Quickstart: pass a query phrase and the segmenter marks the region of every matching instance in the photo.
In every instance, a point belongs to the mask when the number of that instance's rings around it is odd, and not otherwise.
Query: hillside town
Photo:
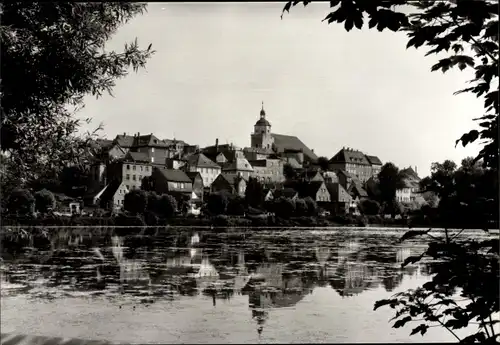
[[[242,148],[232,144],[222,144],[215,138],[214,145],[202,148],[178,139],[160,139],[153,133],[118,134],[113,140],[103,139],[96,140],[95,154],[90,169],[90,179],[88,183],[88,192],[84,199],[85,206],[96,207],[116,212],[123,208],[125,195],[131,191],[143,189],[148,185],[148,190],[163,194],[168,194],[188,202],[192,211],[201,208],[208,194],[223,192],[244,197],[247,185],[252,178],[260,182],[264,188],[266,202],[282,196],[292,199],[311,197],[321,209],[334,214],[356,213],[360,202],[376,193],[377,177],[384,163],[378,156],[362,152],[353,148],[343,147],[331,156],[327,164],[321,163],[314,151],[296,136],[274,133],[263,104],[250,137],[250,146]],[[397,189],[396,200],[402,203],[416,202],[421,199],[419,192],[419,177],[416,168],[409,167],[404,170],[404,188]]]

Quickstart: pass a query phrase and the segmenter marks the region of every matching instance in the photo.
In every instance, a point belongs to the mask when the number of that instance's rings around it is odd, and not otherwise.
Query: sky
[[[93,119],[92,126],[104,125],[103,136],[112,139],[118,134],[153,133],[162,140],[175,138],[202,147],[218,143],[232,143],[239,147],[248,147],[253,126],[258,119],[262,101],[274,133],[296,135],[319,156],[331,157],[343,147],[357,149],[403,168],[416,166],[421,177],[429,174],[431,163],[451,159],[457,162],[478,152],[478,145],[455,148],[455,140],[477,125],[471,120],[482,115],[483,103],[468,93],[454,96],[453,92],[465,87],[473,72],[463,71],[431,72],[430,68],[439,58],[434,55],[425,57],[426,50],[406,49],[407,38],[404,33],[382,32],[365,28],[346,32],[342,25],[322,22],[329,9],[328,3],[313,3],[304,8],[301,4],[280,19],[283,3],[149,3],[147,13],[135,18],[120,28],[107,45],[107,50],[122,50],[125,43],[136,39],[145,48],[151,43],[156,53],[148,62],[145,69],[119,80],[113,91],[114,97],[106,95],[98,99],[88,96],[78,117]]]

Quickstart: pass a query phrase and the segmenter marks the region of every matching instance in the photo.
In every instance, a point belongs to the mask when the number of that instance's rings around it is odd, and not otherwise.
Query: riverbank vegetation
[[[352,0],[330,1],[331,9],[324,19],[328,23],[341,23],[348,32],[354,28],[361,29],[366,21],[369,28],[405,32],[409,38],[407,47],[429,47],[428,54],[442,54],[442,58],[432,66],[431,71],[446,71],[457,67],[461,70],[472,68],[476,74],[467,87],[455,93],[470,93],[484,100],[484,113],[475,116],[480,128],[474,128],[456,141],[464,146],[481,139],[481,150],[473,160],[463,162],[460,168],[450,161],[434,165],[432,175],[422,183],[425,188],[440,198],[436,212],[447,225],[454,224],[464,228],[472,222],[482,222],[482,229],[493,227],[486,220],[498,219],[499,117],[498,40],[499,36],[498,1],[411,1],[401,0],[364,2]],[[402,237],[401,241],[420,236],[429,236],[428,249],[420,255],[407,258],[402,266],[428,259],[441,262],[431,281],[416,290],[408,290],[376,303],[375,308],[389,306],[396,311],[393,327],[398,328],[413,323],[411,334],[425,334],[430,327],[444,327],[455,340],[465,343],[498,343],[500,335],[497,329],[499,308],[498,296],[500,272],[499,239],[479,241],[473,238],[464,238],[457,235],[451,236],[446,228],[444,238],[431,237],[428,231],[410,231]],[[286,4],[283,10],[287,12],[299,3],[307,5],[310,1],[294,1]],[[456,330],[464,329],[475,323],[467,337],[458,337]],[[483,170],[479,171],[478,161]]]

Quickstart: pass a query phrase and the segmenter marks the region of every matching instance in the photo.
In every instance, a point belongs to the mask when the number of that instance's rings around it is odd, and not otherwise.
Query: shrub
[[[133,214],[143,214],[147,207],[148,196],[145,191],[139,190],[133,190],[125,195],[124,200],[124,210]]]
[[[10,214],[23,215],[21,216],[32,215],[35,208],[35,199],[28,189],[16,189],[8,196],[7,203],[7,209]]]
[[[41,213],[46,213],[50,210],[54,209],[55,207],[56,201],[54,196],[53,193],[45,189],[38,191],[34,194],[35,202],[35,210]]]
[[[365,215],[378,215],[380,212],[380,205],[377,201],[368,199],[367,199],[360,201],[360,211]]]
[[[216,215],[220,215],[225,214],[227,209],[228,203],[228,199],[226,195],[222,193],[212,193],[208,196],[207,201],[207,208],[210,214]]]

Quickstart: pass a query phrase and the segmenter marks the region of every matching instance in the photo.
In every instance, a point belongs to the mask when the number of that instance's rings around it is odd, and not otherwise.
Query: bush
[[[309,213],[308,205],[306,203],[304,199],[297,199],[295,202],[295,214],[298,218],[299,217],[307,216]]]
[[[39,191],[34,194],[35,202],[35,210],[41,213],[46,213],[50,210],[53,210],[55,207],[56,201],[54,196],[53,193],[45,189]]]
[[[139,190],[133,190],[125,195],[124,200],[124,210],[133,214],[143,214],[147,207],[148,196],[145,191]]]
[[[362,214],[370,216],[374,215],[378,215],[380,212],[380,205],[377,201],[368,199],[367,199],[360,201],[360,210]]]
[[[7,203],[7,207],[8,213],[13,214],[20,215],[24,216],[33,214],[35,207],[35,199],[29,190],[25,189],[16,189],[8,196]]]
[[[234,196],[229,199],[229,201],[227,207],[227,211],[226,211],[228,215],[232,215],[239,216],[244,215],[245,211],[244,199],[238,196]]]
[[[306,197],[304,200],[307,206],[307,214],[311,216],[316,216],[318,211],[318,207],[316,202],[310,197]]]
[[[212,193],[208,196],[207,201],[207,208],[210,214],[216,215],[220,215],[225,214],[227,209],[228,203],[228,199],[226,195],[222,193]]]
[[[159,218],[154,212],[150,211],[146,211],[145,215],[144,216],[145,223],[149,226],[157,226],[159,222]]]
[[[172,218],[177,210],[177,201],[172,195],[164,194],[158,199],[158,208],[157,213],[163,218],[168,219]]]
[[[276,198],[274,205],[274,209],[275,214],[281,218],[287,219],[294,215],[296,209],[296,205],[294,201],[292,199],[288,198],[281,197],[277,199]]]

